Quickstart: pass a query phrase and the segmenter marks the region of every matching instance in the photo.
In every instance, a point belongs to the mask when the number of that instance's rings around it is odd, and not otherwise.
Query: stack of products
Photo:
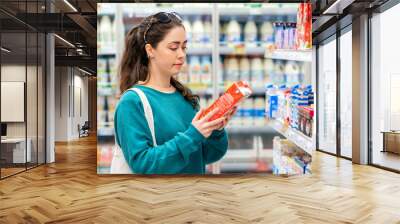
[[[292,85],[301,84],[304,82],[304,68],[305,64],[300,62],[277,60],[265,59],[255,56],[228,56],[224,58],[222,67],[225,84],[225,86],[229,86],[232,83],[239,80],[250,80],[251,84],[253,88],[264,88],[265,83],[271,83],[277,85],[286,84],[292,86]]]
[[[311,49],[312,45],[312,36],[311,32],[312,32],[311,26],[312,18],[312,8],[311,3],[300,3],[298,10],[297,17],[297,21],[296,28],[297,26],[296,41],[296,48],[299,49]]]
[[[185,63],[182,68],[181,72],[177,75],[178,80],[184,84],[189,84],[192,86],[191,87],[200,85],[205,87],[206,89],[212,83],[211,62],[211,57],[209,56],[191,56],[188,58],[189,64]]]
[[[278,175],[292,175],[307,174],[311,173],[310,166],[312,160],[311,155],[308,154],[288,140],[280,139],[280,137],[276,136],[273,141],[273,174]]]
[[[188,45],[190,47],[199,47],[197,48],[205,47],[209,47],[211,46],[212,36],[212,29],[211,20],[210,16],[201,16],[199,15],[195,17],[194,16],[194,20],[190,21],[188,17],[183,18],[183,24],[185,28],[187,37]]]
[[[314,101],[314,96],[311,85],[302,88],[300,85],[296,85],[291,88],[289,88],[282,84],[279,88],[273,85],[268,85],[266,93],[266,113],[267,117],[271,119],[275,119],[287,125],[304,133],[305,135],[310,136],[313,134],[311,129],[313,121],[314,111],[313,107]]]

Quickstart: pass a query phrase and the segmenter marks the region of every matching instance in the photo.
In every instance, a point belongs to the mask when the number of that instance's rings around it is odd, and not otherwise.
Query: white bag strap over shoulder
[[[154,146],[157,146],[155,135],[154,121],[152,109],[146,96],[142,90],[138,88],[131,88],[126,91],[134,91],[137,93],[141,100],[143,105],[144,113],[146,119],[151,132],[153,143]]]
[[[125,158],[124,157],[122,150],[115,139],[116,144],[114,150],[113,158],[111,163],[110,172],[112,174],[134,174]],[[146,119],[152,136],[154,146],[157,146],[155,135],[154,124],[154,120],[152,110],[147,98],[142,90],[141,90],[137,88],[132,88],[127,90],[128,91],[135,91],[138,95],[140,98],[143,105],[144,113]]]

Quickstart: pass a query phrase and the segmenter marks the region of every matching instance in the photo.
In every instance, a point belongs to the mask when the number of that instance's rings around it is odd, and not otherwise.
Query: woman
[[[227,150],[228,144],[227,135],[224,128],[232,115],[236,112],[236,108],[223,117],[209,122],[207,121],[217,110],[200,119],[199,118],[203,110],[199,108],[199,97],[192,94],[190,90],[175,79],[185,61],[187,40],[185,30],[181,20],[177,14],[161,12],[145,18],[139,26],[133,28],[126,36],[126,49],[123,55],[120,66],[120,90],[122,94],[115,112],[115,131],[117,143],[121,148],[130,168],[134,173],[145,174],[204,174],[206,164],[212,163],[222,158]],[[126,90],[133,87],[141,89],[148,99],[153,112],[155,131],[157,146],[153,145],[152,136],[145,117],[142,103],[136,92]]]

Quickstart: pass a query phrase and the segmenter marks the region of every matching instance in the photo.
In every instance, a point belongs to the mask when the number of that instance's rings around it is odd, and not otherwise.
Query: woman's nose
[[[184,51],[182,48],[178,48],[180,49],[178,52],[178,58],[184,58],[186,55],[185,49]]]

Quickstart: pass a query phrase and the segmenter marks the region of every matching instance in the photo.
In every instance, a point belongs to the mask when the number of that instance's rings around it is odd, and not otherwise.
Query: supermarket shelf
[[[100,96],[113,96],[115,95],[115,91],[113,89],[107,88],[98,88],[97,91],[97,95]]]
[[[272,161],[272,150],[267,150],[247,149],[228,149],[227,152],[222,159],[222,162],[239,162],[237,161],[244,162],[253,162],[257,160],[257,159],[261,159],[269,161],[269,160]]]
[[[243,7],[243,5],[236,4],[236,5],[220,7],[219,10],[221,16],[236,16],[257,15],[286,15],[284,16],[291,15],[296,15],[297,13],[297,5],[295,5],[296,7],[265,7],[253,7],[255,8],[247,7]]]
[[[284,60],[289,60],[300,61],[311,62],[312,60],[312,54],[311,50],[293,50],[279,49],[277,50],[269,51],[265,51],[264,57],[266,58]]]
[[[258,95],[256,96],[265,95],[266,91],[266,89],[264,88],[253,88],[253,94],[251,95]]]
[[[151,6],[148,2],[146,7],[142,7],[142,5],[132,4],[128,4],[124,5],[123,10],[124,14],[128,14],[133,16],[142,17],[157,13],[161,11],[165,11],[167,12],[172,11],[176,12],[180,15],[184,16],[195,15],[211,15],[212,13],[212,8],[210,4],[196,5],[195,7],[192,2],[191,8],[189,7],[183,3],[178,4],[174,4],[173,6],[166,4],[165,7],[161,5],[155,5]]]
[[[102,48],[97,50],[99,51],[97,52],[98,56],[116,56],[116,49],[108,48]]]
[[[221,44],[220,49],[220,54],[223,55],[230,55],[234,54],[239,55],[264,55],[265,53],[265,49],[264,47],[256,46],[246,46],[242,44],[240,44],[233,46],[226,46],[225,44]]]
[[[306,152],[311,155],[314,150],[314,146],[312,138],[306,136],[302,133],[299,131],[293,129],[284,125],[284,124],[279,121],[275,120],[271,120],[268,122],[268,126],[269,125],[295,144]]]
[[[212,53],[212,48],[211,46],[197,47],[189,46],[186,53],[189,55],[211,55]]]
[[[114,136],[114,128],[112,127],[99,127],[97,131],[97,136],[102,137],[110,137]]]
[[[212,96],[213,94],[213,90],[211,89],[200,90],[192,89],[193,93],[197,95],[204,96]]]
[[[275,133],[274,129],[268,126],[228,126],[227,128],[226,126],[226,131],[230,134],[253,134],[253,133],[257,134],[264,133]]]

